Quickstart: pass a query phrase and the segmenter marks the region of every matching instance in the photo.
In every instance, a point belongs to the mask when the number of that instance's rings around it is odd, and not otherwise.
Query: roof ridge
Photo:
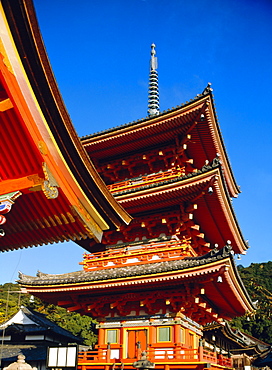
[[[115,267],[109,270],[80,271],[63,274],[62,278],[58,275],[48,275],[46,280],[43,278],[40,280],[35,277],[26,276],[19,282],[23,285],[24,284],[42,285],[45,283],[49,283],[52,285],[62,283],[66,284],[73,283],[77,283],[89,280],[90,281],[98,281],[96,280],[111,278],[110,274],[116,277],[124,277],[136,276],[140,267],[141,271],[141,275],[149,274],[153,272],[165,272],[179,270],[184,270],[188,268],[205,265],[205,264],[215,262],[230,257],[233,261],[233,253],[231,245],[229,244],[218,250],[217,246],[205,255],[194,257],[186,257],[180,260],[166,261],[156,262],[145,264],[148,271],[144,272],[143,265],[135,265],[131,266]],[[54,280],[49,279],[52,277],[58,278]],[[122,272],[120,276],[118,274],[118,272]]]
[[[134,193],[149,188],[159,187],[159,186],[168,184],[173,183],[197,176],[208,172],[216,168],[221,168],[221,163],[219,158],[215,157],[212,162],[211,164],[204,164],[203,167],[195,172],[191,172],[185,175],[176,177],[177,178],[166,179],[162,179],[162,181],[157,182],[130,189],[128,189],[118,192],[119,191],[114,192],[114,196],[123,195],[130,193]]]
[[[159,112],[154,116],[147,116],[143,118],[132,121],[106,129],[87,135],[80,137],[81,141],[86,139],[95,137],[100,135],[103,134],[111,132],[127,127],[134,125],[138,123],[144,122],[150,120],[155,118],[153,117],[160,117],[171,112],[173,112],[190,104],[199,100],[204,97],[208,95],[212,95],[212,93],[213,89],[210,87],[212,83],[208,83],[207,87],[205,88],[201,94],[198,94],[193,98],[181,104],[176,106]]]

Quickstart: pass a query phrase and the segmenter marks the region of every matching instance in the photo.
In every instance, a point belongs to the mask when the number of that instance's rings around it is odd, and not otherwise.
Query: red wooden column
[[[199,361],[203,361],[203,343],[201,338],[199,341],[198,353],[199,355]]]
[[[180,356],[181,340],[180,329],[181,331],[180,323],[175,323],[173,327],[174,337],[173,339],[174,343],[174,355],[177,360]]]
[[[97,347],[98,349],[98,359],[101,360],[103,356],[103,346],[105,343],[105,329],[103,328],[99,328],[98,337],[98,343]]]
[[[120,330],[120,341],[119,339],[120,345],[120,350],[119,355],[121,362],[125,357],[126,359],[126,354],[124,353],[124,349],[127,348],[127,343],[125,343],[126,337],[126,331],[124,327],[121,327]]]
[[[175,325],[174,323],[174,342],[175,344],[179,344],[180,342],[180,324],[176,323]]]
[[[150,324],[149,331],[149,339],[148,343],[153,346],[157,341],[156,332],[156,327],[155,327],[151,325]],[[150,323],[152,323],[153,319],[150,319]]]

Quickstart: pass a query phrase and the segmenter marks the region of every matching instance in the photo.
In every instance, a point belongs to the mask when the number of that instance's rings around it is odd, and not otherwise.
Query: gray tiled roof
[[[129,277],[143,276],[151,274],[163,273],[172,271],[183,270],[197,266],[203,266],[209,263],[228,257],[232,257],[231,247],[227,246],[220,250],[213,250],[204,256],[196,257],[187,257],[181,260],[166,261],[160,262],[156,262],[138,265],[129,265],[122,267],[91,271],[80,271],[63,274],[55,275],[42,273],[38,273],[38,276],[34,277],[21,274],[20,277],[19,283],[23,284],[39,286],[45,285],[66,284],[85,282],[93,282],[103,280],[115,279]]]
[[[183,176],[178,177],[169,179],[162,179],[161,181],[153,183],[147,184],[133,188],[129,188],[121,191],[116,191],[114,192],[114,196],[118,196],[131,193],[137,192],[148,189],[159,187],[164,185],[168,185],[172,183],[174,183],[192,178],[204,173],[206,173],[216,168],[220,167],[220,162],[219,158],[214,158],[211,164],[205,165],[199,170],[196,172],[192,172],[187,174]],[[140,176],[139,179],[141,179]]]
[[[26,357],[26,361],[44,361],[46,360],[47,352],[47,346],[38,346],[29,344],[25,345],[12,345],[8,344],[8,345],[4,344],[2,348],[2,361],[16,362],[18,357],[18,355],[23,355]]]
[[[39,332],[40,333],[49,332],[53,335],[57,335],[62,337],[65,342],[75,342],[80,343],[82,342],[81,338],[76,337],[70,332],[60,327],[60,326],[46,318],[45,315],[30,309],[22,306],[21,311],[31,320],[37,324],[29,325],[18,324],[14,323],[5,328],[5,334],[12,331],[24,332],[28,334],[31,333],[35,333]],[[2,323],[3,326],[6,323]],[[0,329],[0,334],[2,331]]]

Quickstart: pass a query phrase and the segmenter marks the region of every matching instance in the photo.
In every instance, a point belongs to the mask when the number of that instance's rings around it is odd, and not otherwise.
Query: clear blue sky
[[[146,116],[150,45],[155,42],[159,65],[160,106],[164,110],[179,105],[201,93],[208,82],[212,83],[219,122],[236,179],[243,192],[233,202],[237,217],[245,239],[249,240],[250,248],[247,255],[237,262],[247,266],[252,262],[264,262],[272,259],[271,235],[272,181],[271,153],[272,141],[272,116],[271,112],[272,98],[272,4],[271,0],[93,0],[34,0],[40,26],[52,67],[68,110],[79,135],[84,136],[100,130],[130,122]],[[1,255],[0,283],[16,280],[19,270],[26,274],[35,275],[37,270],[49,273],[60,273],[79,270],[84,250],[72,243],[64,243],[5,253]]]

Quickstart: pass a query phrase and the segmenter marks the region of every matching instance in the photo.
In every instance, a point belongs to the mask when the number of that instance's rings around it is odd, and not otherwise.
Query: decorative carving
[[[58,196],[58,188],[57,190],[58,185],[56,181],[48,167],[46,163],[44,161],[43,166],[43,170],[45,177],[45,179],[41,186],[44,193],[47,199],[56,199]]]
[[[189,284],[184,284],[177,290],[170,289],[166,291],[147,292],[141,293],[137,292],[104,296],[97,300],[97,297],[88,298],[80,303],[85,305],[88,311],[92,311],[92,315],[99,318],[107,316],[110,317],[123,317],[131,315],[133,311],[137,317],[141,314],[150,315],[169,315],[178,316],[185,312],[187,316],[196,321],[197,319],[204,323],[215,320],[216,322],[215,313],[211,306],[200,296],[198,295],[198,291],[189,286]]]
[[[44,179],[40,178],[38,174],[35,174],[28,176],[27,179],[32,182],[33,182],[33,185],[30,189],[29,187],[29,191],[40,191],[41,189],[41,184],[43,183]]]
[[[0,225],[3,225],[6,221],[6,217],[2,215],[10,212],[12,206],[17,198],[23,194],[19,191],[15,191],[17,192],[13,192],[5,194],[0,196]],[[0,229],[0,238],[4,236],[5,235],[5,231],[2,229]]]
[[[1,215],[0,216],[0,225],[3,225],[6,221],[6,220],[5,216]]]
[[[0,40],[0,53],[2,54],[2,58],[4,63],[8,69],[13,75],[14,73],[14,72],[12,68],[11,64],[6,52],[5,48],[1,39]]]
[[[203,89],[202,95],[206,95],[212,92],[213,90],[211,87],[211,83],[209,82],[204,90]]]
[[[90,214],[86,209],[81,203],[78,203],[78,204],[71,207],[72,210],[74,215],[78,217],[83,221],[86,231],[87,235],[91,238],[93,238],[99,242],[101,241],[102,235],[102,231],[98,224],[96,223]]]
[[[46,143],[43,141],[39,141],[38,144],[38,148],[41,153],[41,154],[46,155],[48,154],[48,149]]]
[[[39,270],[38,270],[36,274],[37,277],[46,277],[49,275],[45,273],[44,273]]]

